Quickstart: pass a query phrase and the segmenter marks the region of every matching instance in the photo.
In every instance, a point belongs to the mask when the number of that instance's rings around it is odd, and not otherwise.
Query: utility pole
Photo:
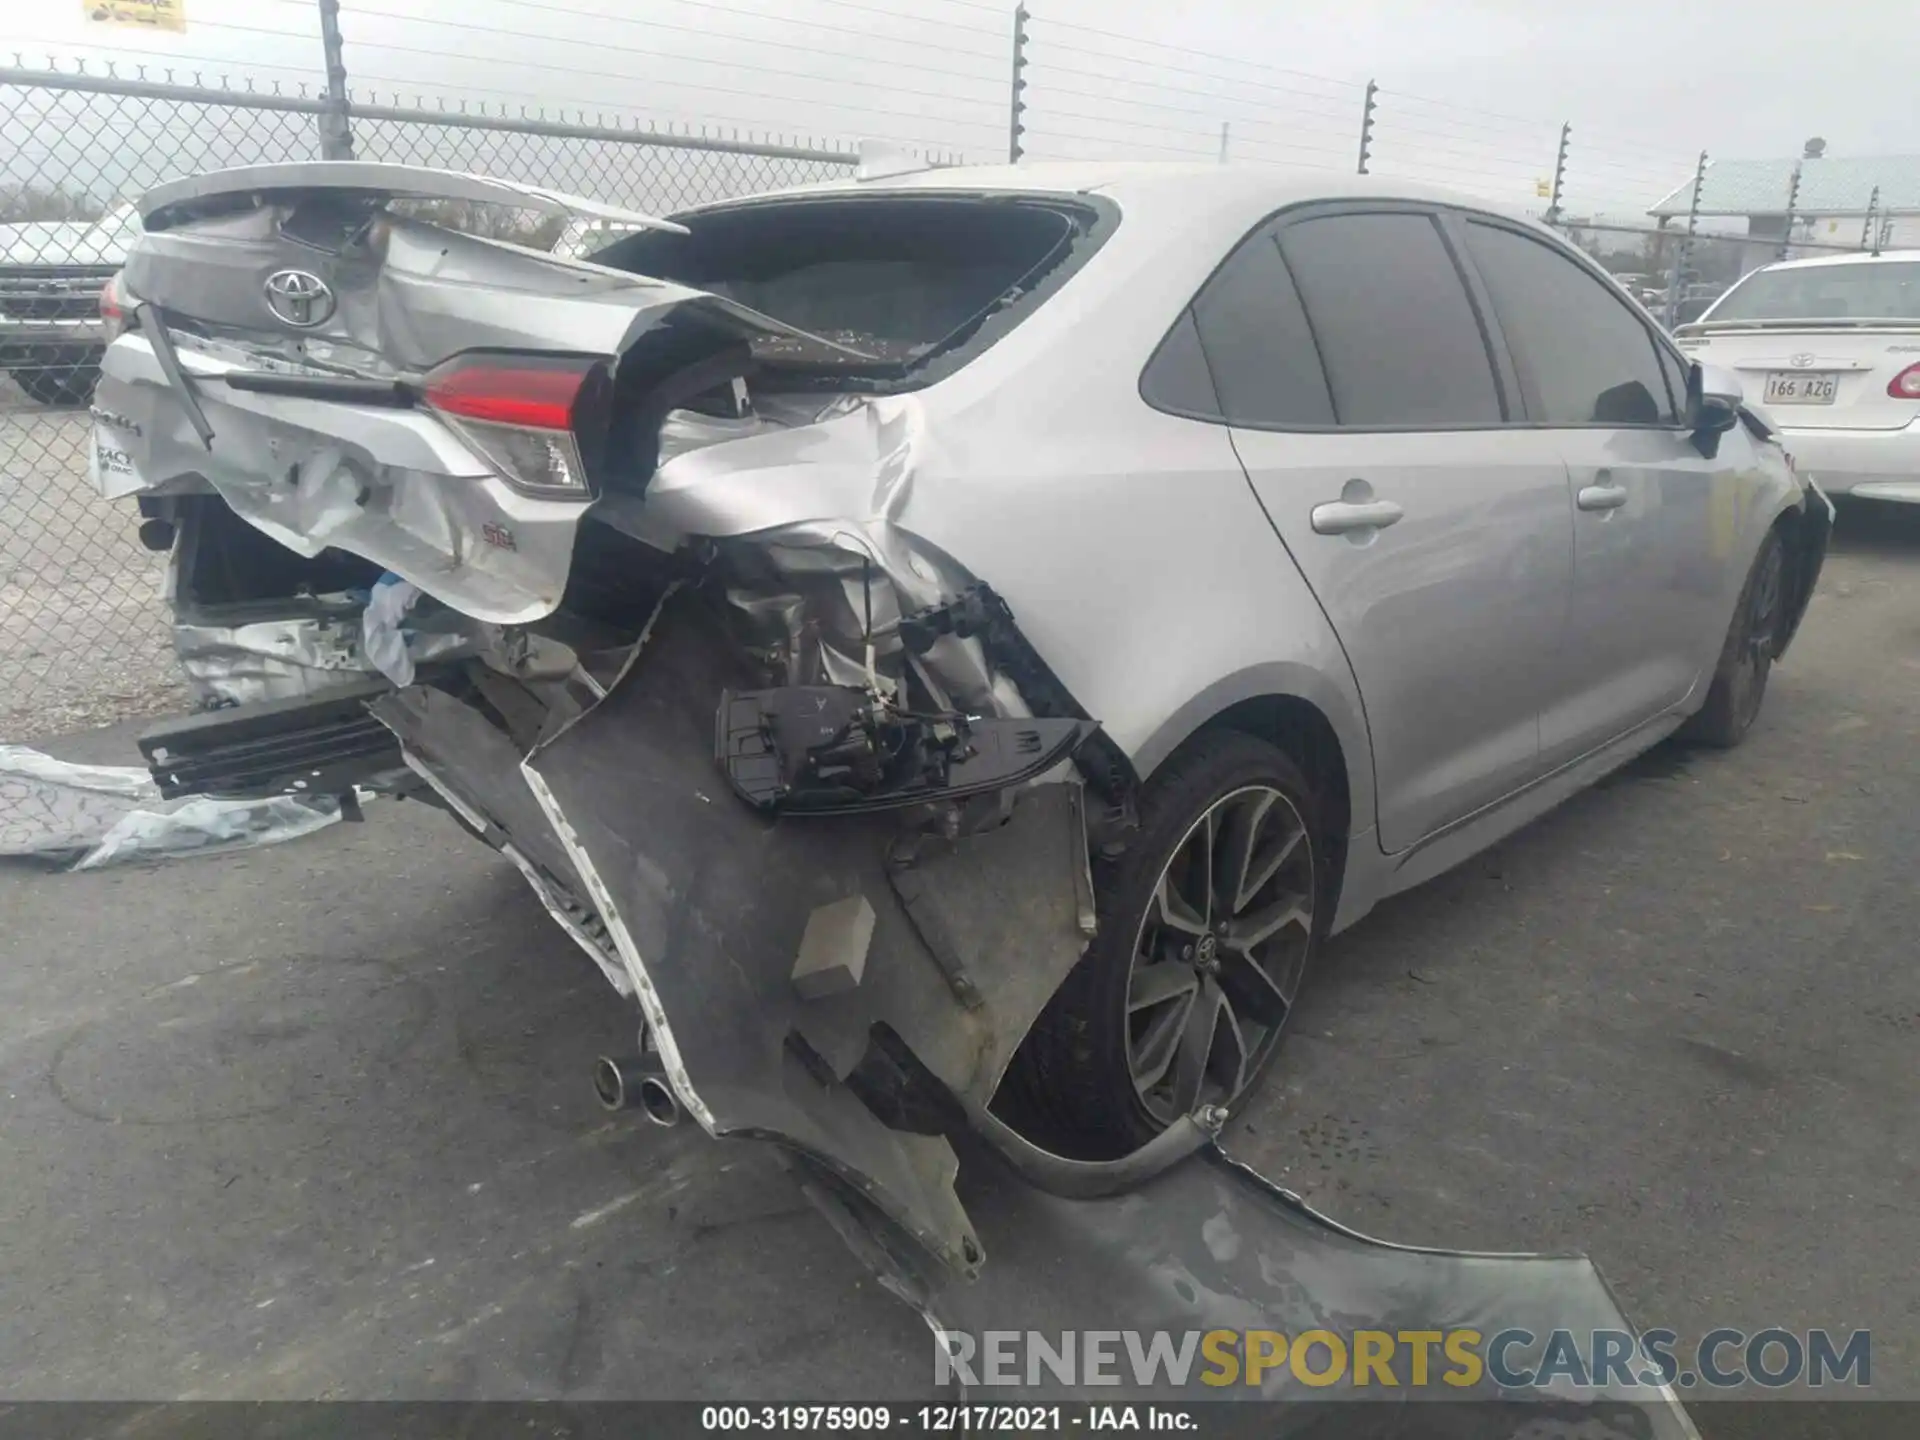
[[[1562,197],[1568,157],[1571,128],[1570,123],[1564,123],[1561,128],[1548,208],[1545,215],[1545,223],[1550,227],[1558,225],[1562,206]]]
[[[1229,122],[1222,120],[1220,129],[1219,150],[1219,161],[1223,164],[1227,162],[1229,157]]]
[[[1022,138],[1025,127],[1023,121],[1026,106],[1022,97],[1027,85],[1024,74],[1027,64],[1027,23],[1030,17],[1023,0],[1014,10],[1008,163],[1018,163],[1024,154]]]
[[[1861,249],[1866,250],[1873,244],[1875,222],[1879,204],[1880,189],[1876,184],[1871,194],[1861,237]]]
[[[1782,235],[1776,254],[1776,261],[1788,260],[1791,251],[1793,227],[1795,222],[1802,177],[1802,162],[1796,162],[1791,175]]]
[[[320,120],[320,157],[327,160],[350,160],[354,158],[350,125],[341,32],[339,26],[339,0],[317,0],[325,70],[325,92]]]
[[[1376,105],[1377,83],[1370,79],[1365,88],[1358,157],[1357,174],[1364,175],[1369,173],[1370,152]]]
[[[1686,230],[1668,289],[1664,323],[1669,330],[1674,326],[1684,290],[1685,278],[1693,247],[1702,200],[1704,181],[1709,161],[1708,153],[1703,150],[1699,156],[1692,188]]]

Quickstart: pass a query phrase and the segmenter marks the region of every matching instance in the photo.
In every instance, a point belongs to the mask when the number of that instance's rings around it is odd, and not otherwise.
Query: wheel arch
[[[1830,504],[1822,494],[1809,488],[1803,493],[1800,504],[1784,508],[1775,518],[1770,529],[1780,535],[1788,559],[1787,587],[1774,648],[1775,659],[1784,655],[1800,626],[1821,572],[1830,537],[1833,519]]]
[[[1288,754],[1315,785],[1318,817],[1333,843],[1328,914],[1335,913],[1353,834],[1371,830],[1374,816],[1373,765],[1366,727],[1355,696],[1350,699],[1320,671],[1290,664],[1259,665],[1218,682],[1173,715],[1132,758],[1144,782],[1170,757],[1199,735],[1222,728],[1242,732],[1271,743]]]

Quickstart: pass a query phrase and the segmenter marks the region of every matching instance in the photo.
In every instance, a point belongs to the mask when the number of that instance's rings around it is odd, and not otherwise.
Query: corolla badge
[[[288,324],[300,328],[311,328],[325,323],[335,312],[335,296],[329,286],[317,276],[303,270],[288,269],[275,272],[265,280],[264,291],[268,306],[276,317]]]

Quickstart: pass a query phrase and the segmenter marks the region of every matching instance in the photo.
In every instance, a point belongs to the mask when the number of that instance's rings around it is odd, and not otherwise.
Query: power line
[[[546,0],[499,0],[499,4],[555,15],[573,15],[578,19],[589,19],[599,25],[648,25],[664,31],[684,31],[685,35],[705,35],[757,44],[773,44],[784,50],[809,50],[814,54],[842,55],[841,50],[819,50],[814,46],[791,44],[785,40],[761,40],[755,36],[737,35],[656,19],[635,19],[629,15],[612,15],[594,10],[581,10],[576,6],[558,6]],[[866,40],[892,40],[897,44],[915,44],[903,35],[883,35],[855,25],[830,25],[824,21],[815,21],[716,4],[711,0],[671,0],[675,4],[732,15],[744,15],[748,19],[776,25],[798,25],[809,31],[825,31],[831,35],[854,35]],[[452,21],[442,21],[438,15],[398,15],[387,10],[372,10],[360,4],[352,4],[341,13],[350,23],[354,15],[379,15],[384,19],[411,19],[434,25],[451,25]],[[980,50],[954,50],[954,54],[985,60],[1000,60],[1001,56]],[[957,27],[981,35],[991,35],[991,31],[982,31],[971,25]],[[927,18],[926,25],[950,25],[951,21]],[[309,0],[285,0],[290,4],[309,4]],[[907,19],[898,12],[892,12],[896,19]],[[347,42],[354,42],[350,30]]]
[[[1223,114],[1221,104],[1250,106],[1264,103],[1243,97],[1209,96],[1209,92],[1186,87],[1167,85],[1161,82],[1134,80],[1127,77],[1103,77],[1043,62],[1037,62],[1029,67],[1031,71],[1055,71],[1074,78],[1103,78],[1160,89],[1171,93],[1215,99],[1215,106],[1204,108],[1177,105],[1141,99],[1114,97],[1099,92],[1058,87],[1065,93],[1110,100],[1114,103],[1212,116],[1219,119]],[[1299,107],[1301,113],[1347,122],[1353,118],[1350,114]],[[1255,117],[1245,117],[1247,123],[1278,123],[1260,121]],[[1225,118],[1242,119],[1240,115],[1234,114]],[[1038,99],[1035,104],[1045,104],[1044,99]]]
[[[1277,85],[1267,82],[1214,73],[1157,61],[1117,55],[1059,42],[1041,41],[1040,46],[1043,52],[1048,48],[1101,59],[1152,67],[1160,71],[1188,75],[1213,82],[1240,86],[1324,101],[1337,101],[1340,96]],[[1127,83],[1144,83],[1132,77],[1087,71],[1089,76]],[[1357,94],[1360,87],[1351,85],[1348,90]]]
[[[1536,129],[1525,131],[1480,126],[1472,122],[1461,122],[1452,117],[1405,113],[1390,103],[1383,103],[1379,109],[1380,125],[1398,123],[1438,133],[1446,133],[1474,143],[1489,144],[1522,141],[1530,143],[1544,138],[1551,143],[1557,143],[1558,126],[1541,122]],[[1382,101],[1391,101],[1395,92],[1381,90]]]
[[[659,51],[652,48],[620,45],[593,38],[532,34],[500,27],[434,17],[402,15],[394,12],[356,7],[358,14],[403,22],[459,29],[542,43],[584,45],[600,51],[639,55],[651,58],[753,69],[761,73],[811,80],[828,80],[832,78],[763,66],[741,67],[737,62]],[[910,69],[998,85],[999,78],[887,58],[883,62],[891,68]],[[742,36],[729,35],[715,38],[771,46],[788,51],[823,55],[842,60],[853,58],[843,52]],[[649,21],[626,22],[711,37],[715,32]],[[993,101],[954,96],[966,103],[999,103],[997,96]],[[386,42],[368,39],[359,43],[372,48],[382,48]],[[913,86],[881,86],[877,88],[912,90]],[[541,10],[556,7],[532,6]]]
[[[854,0],[814,0],[814,3],[906,21],[917,25],[930,24],[982,35],[1000,35],[1004,32],[999,28],[938,19],[930,16],[903,14],[900,10],[859,3]],[[941,0],[941,3],[955,3],[966,9],[972,9],[1005,17],[999,6],[968,4],[961,0]],[[671,0],[671,2],[715,10],[729,10],[733,8],[711,3],[707,0]],[[758,12],[732,11],[732,13],[755,14],[756,18],[783,19],[777,16],[762,16]],[[787,23],[805,24],[811,28],[822,28],[814,22],[794,20]],[[517,3],[517,0],[505,0],[505,3]]]
[[[776,95],[678,80],[663,80],[644,77],[648,85],[703,91],[768,101],[792,103],[900,118],[900,111],[802,96]],[[630,85],[644,78],[633,74],[554,65],[519,58],[466,55],[459,58],[466,62],[492,64],[546,70],[569,76],[607,78]],[[384,42],[363,42],[363,47],[408,54],[444,58],[444,51]],[[998,123],[936,115],[916,116],[937,123],[999,132],[1002,128]],[[735,66],[742,70],[755,70],[759,67]],[[417,77],[408,84],[421,84]],[[441,85],[444,90],[457,87]],[[834,83],[823,79],[820,83]]]
[[[424,83],[433,88],[450,89],[454,87],[435,86],[435,82],[422,82],[416,77],[406,78],[356,71],[355,78],[395,85],[394,108],[415,108],[432,115],[458,115],[458,111],[435,110],[422,103],[427,97],[422,95],[417,87]],[[506,97],[516,100],[533,101],[542,114],[550,107],[559,123],[567,123],[564,118],[566,110],[571,108],[584,115],[584,107],[562,107],[554,104],[552,96],[486,86],[483,95],[471,98]],[[707,119],[746,126],[763,136],[789,133],[802,138],[812,138],[812,132],[781,132],[770,129],[770,121],[703,111]],[[927,146],[952,148],[950,141],[918,136],[901,135],[893,137],[905,142]],[[657,129],[657,121],[629,111],[627,118],[644,122],[652,128],[635,133],[662,135]],[[421,122],[388,120],[383,118],[371,122],[363,120],[358,123],[391,124]],[[469,98],[471,92],[456,92],[453,98]],[[405,106],[398,104],[402,98],[410,98],[413,104]],[[618,105],[607,107],[619,118]],[[408,87],[407,95],[403,97],[399,87]],[[521,106],[522,116],[526,115],[526,106]],[[671,139],[671,129],[663,135]],[[604,115],[607,111],[598,111],[596,115]]]
[[[591,20],[599,24],[612,23],[636,25],[816,53],[843,56],[843,51],[828,51],[793,43],[665,22],[597,12],[541,0],[499,0],[525,9]],[[843,34],[870,40],[916,43],[906,37],[879,34],[867,28],[835,25],[823,22],[794,20],[788,17],[714,3],[710,0],[673,0],[678,3],[748,18],[763,23],[796,25],[811,31]],[[452,24],[435,16],[410,16],[372,9],[355,3],[345,13],[349,19],[356,14],[386,18]],[[1004,57],[988,52],[962,50],[953,52],[996,61]]]
[[[1244,58],[1127,35],[1094,27],[1038,17],[1047,26],[1118,40],[1124,43],[1256,68],[1269,73],[1282,74],[1348,88],[1357,88],[1359,83],[1249,60]],[[1088,50],[1084,53],[1104,55],[1117,60],[1128,60],[1133,57],[1115,56],[1105,52]],[[1136,60],[1132,63],[1155,64],[1159,61]]]
[[[181,61],[225,67],[229,73],[240,72],[242,68],[278,70],[320,78],[318,66],[306,67],[275,64],[250,60],[238,62],[230,58],[213,57],[175,52],[153,53],[138,51],[104,50],[85,45],[75,46],[68,40],[53,41],[32,37],[17,37],[20,48],[13,52],[25,56],[31,52],[27,47],[39,46],[62,47],[70,52],[76,49],[93,50],[92,54],[83,58],[70,53],[64,57],[77,63],[97,63],[108,66],[130,65],[140,69],[178,69],[172,62]],[[51,69],[57,69],[56,58],[50,50],[43,53]]]
[[[1054,116],[1082,120],[1101,125],[1150,130],[1200,139],[1214,139],[1213,135],[1197,132],[1189,132],[1154,122],[1129,121],[1112,117],[1049,108],[1043,111],[1036,112],[1036,124]],[[1320,146],[1322,153],[1341,154],[1346,152]],[[1317,147],[1301,146],[1303,150]],[[1266,142],[1273,145],[1279,142]]]
[[[1173,154],[1196,156],[1209,159],[1215,158],[1216,151],[1130,141],[1126,144],[1133,149],[1148,149]],[[1051,133],[1058,138],[1102,146],[1111,145],[1111,137],[1088,136],[1073,132],[1055,131]],[[1043,138],[1029,142],[1035,144],[1045,144],[1047,139]],[[1113,158],[1109,155],[1101,158]]]

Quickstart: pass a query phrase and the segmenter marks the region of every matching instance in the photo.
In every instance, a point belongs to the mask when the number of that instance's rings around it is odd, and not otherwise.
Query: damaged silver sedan
[[[1746,734],[1816,581],[1832,513],[1731,378],[1690,365],[1612,280],[1552,234],[1458,196],[1349,176],[1315,182],[1233,169],[1084,164],[898,174],[707,206],[666,221],[478,176],[348,162],[258,167],[174,182],[145,200],[146,233],[115,286],[119,323],[95,401],[95,479],[107,496],[137,496],[151,544],[172,548],[181,658],[212,709],[145,740],[169,792],[335,791],[370,779],[432,798],[510,860],[643,1020],[643,1047],[599,1072],[606,1100],[785,1146],[836,1198],[954,1276],[977,1272],[987,1250],[956,1194],[954,1135],[983,1136],[1024,1175],[1083,1195],[1127,1183],[1202,1142],[1271,1061],[1319,943],[1389,896],[1487,846],[1677,729],[1724,746]],[[424,198],[601,215],[629,231],[585,261],[450,231],[409,213]]]

